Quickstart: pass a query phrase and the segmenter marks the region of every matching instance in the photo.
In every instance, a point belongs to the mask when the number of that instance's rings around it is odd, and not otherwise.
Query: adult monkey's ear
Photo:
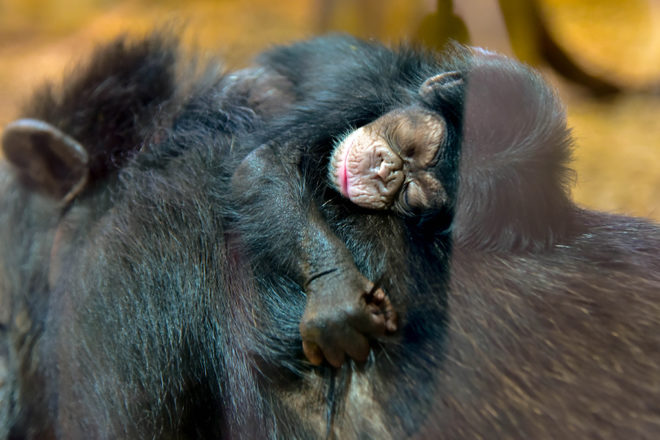
[[[34,119],[19,119],[6,126],[2,139],[2,147],[6,158],[17,170],[21,179],[28,185],[52,197],[65,203],[70,201],[83,190],[88,179],[89,170],[88,165],[89,159],[86,150],[74,139],[55,127],[43,121]]]
[[[450,100],[459,92],[464,82],[463,75],[457,71],[449,71],[433,76],[425,80],[419,88],[419,94],[424,101],[432,103],[437,99],[446,100]]]

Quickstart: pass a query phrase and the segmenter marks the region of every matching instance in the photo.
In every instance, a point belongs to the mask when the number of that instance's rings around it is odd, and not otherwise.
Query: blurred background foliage
[[[592,208],[660,219],[660,0],[263,0],[189,0],[185,2],[170,0],[0,0],[0,127],[17,116],[19,107],[34,87],[45,80],[61,80],[97,44],[123,32],[140,35],[157,26],[169,25],[183,30],[185,46],[224,57],[229,69],[246,65],[255,53],[269,46],[332,31],[345,31],[363,37],[395,42],[403,38],[441,49],[450,38],[510,54],[540,69],[557,88],[565,103],[576,140],[575,163],[578,178],[573,192],[578,202]]]

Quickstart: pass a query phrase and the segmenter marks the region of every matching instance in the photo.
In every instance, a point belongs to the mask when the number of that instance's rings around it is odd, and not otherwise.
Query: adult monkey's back
[[[35,325],[27,334],[14,327],[15,343],[23,377],[19,409],[23,411],[13,434],[70,438],[111,437],[234,437],[323,438],[329,425],[338,438],[399,438],[407,436],[461,438],[502,436],[529,437],[650,437],[656,432],[658,367],[658,227],[640,221],[584,212],[568,203],[556,174],[538,174],[537,166],[563,167],[563,147],[549,156],[559,163],[538,165],[537,145],[518,139],[539,139],[537,116],[550,115],[552,127],[565,128],[560,109],[546,86],[520,65],[489,56],[442,61],[413,51],[393,52],[378,45],[340,38],[323,42],[361,61],[356,65],[338,67],[330,84],[327,75],[311,75],[292,82],[302,110],[321,111],[306,94],[316,86],[328,105],[336,101],[337,113],[308,116],[309,128],[329,130],[306,140],[319,145],[351,127],[342,120],[320,123],[335,114],[356,125],[371,123],[386,111],[409,102],[429,72],[461,69],[483,79],[466,97],[465,131],[460,172],[444,178],[461,182],[435,227],[393,213],[359,209],[329,188],[314,194],[326,221],[351,252],[358,268],[370,279],[379,279],[403,319],[398,338],[374,343],[374,354],[364,367],[346,363],[338,373],[305,363],[297,327],[304,308],[303,289],[286,276],[251,258],[244,236],[226,228],[227,180],[244,154],[233,136],[249,133],[262,122],[245,95],[227,95],[228,78],[215,78],[182,103],[176,96],[148,93],[175,123],[155,131],[147,124],[133,128],[150,141],[121,161],[100,162],[122,167],[118,175],[71,173],[95,177],[78,186],[73,178],[43,196],[29,189],[42,185],[19,160],[4,182],[3,221],[0,277]],[[45,137],[75,161],[72,139],[46,128]],[[342,87],[342,75],[369,80],[360,102],[350,99],[356,91]],[[85,133],[106,127],[91,116],[75,127]],[[527,111],[501,105],[490,93],[512,98]],[[313,163],[303,163],[303,177],[320,177]],[[513,144],[529,155],[503,154]],[[456,238],[453,248],[445,229],[451,223]],[[277,240],[277,232],[262,231],[262,240]],[[68,132],[66,125],[36,113],[58,128]],[[156,70],[168,78],[167,61]],[[536,206],[535,196],[555,202]],[[74,200],[63,211],[58,199]],[[45,163],[35,147],[33,161]],[[496,142],[483,143],[488,132]],[[276,124],[300,123],[294,118]]]

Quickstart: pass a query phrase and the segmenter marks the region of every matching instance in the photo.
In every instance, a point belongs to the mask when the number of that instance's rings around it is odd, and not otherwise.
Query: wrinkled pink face
[[[329,172],[332,183],[341,194],[360,206],[373,209],[392,209],[403,213],[441,206],[446,200],[446,195],[441,184],[429,170],[437,161],[441,146],[446,139],[446,125],[444,119],[433,113],[418,107],[411,107],[401,110],[395,110],[352,132],[339,142],[332,154]]]

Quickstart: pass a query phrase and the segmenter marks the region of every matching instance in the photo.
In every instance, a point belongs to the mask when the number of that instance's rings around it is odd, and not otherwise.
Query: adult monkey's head
[[[462,74],[453,71],[440,74],[427,79],[419,88],[420,103],[390,111],[372,122],[349,133],[339,141],[333,151],[329,166],[330,180],[335,188],[352,202],[362,207],[379,210],[390,209],[401,214],[408,215],[441,208],[447,204],[447,192],[434,169],[443,156],[443,152],[451,142],[455,142],[454,136],[449,135],[453,121],[448,120],[438,103],[455,103],[463,85]]]

